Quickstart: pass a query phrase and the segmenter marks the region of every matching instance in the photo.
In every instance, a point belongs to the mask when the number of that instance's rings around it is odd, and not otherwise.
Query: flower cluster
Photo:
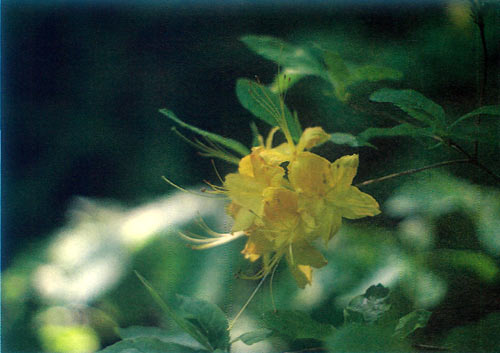
[[[231,201],[226,210],[234,220],[231,233],[245,234],[248,238],[246,245],[242,252],[249,261],[262,260],[262,270],[254,277],[258,278],[268,274],[284,256],[299,287],[303,288],[312,281],[312,268],[320,268],[328,262],[311,243],[320,237],[326,244],[341,227],[342,218],[354,219],[380,214],[379,205],[375,199],[351,184],[357,171],[358,163],[358,155],[343,156],[331,164],[327,159],[307,150],[329,139],[329,135],[320,127],[305,129],[297,145],[284,132],[288,141],[276,147],[272,147],[273,136],[278,128],[272,130],[265,144],[253,148],[251,153],[240,160],[237,173],[228,174],[225,178],[221,191],[227,195]]]

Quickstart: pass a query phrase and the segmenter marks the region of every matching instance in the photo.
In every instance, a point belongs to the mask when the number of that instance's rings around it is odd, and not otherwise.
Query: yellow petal
[[[226,211],[234,218],[234,223],[231,229],[232,232],[243,231],[241,230],[246,230],[251,227],[254,222],[256,218],[255,213],[244,207],[242,207],[234,203],[231,203]]]
[[[252,211],[256,214],[260,214],[262,206],[262,193],[266,186],[265,184],[256,180],[256,179],[246,175],[231,173],[226,176],[224,186],[230,199],[235,203]]]
[[[324,158],[309,152],[303,152],[298,154],[294,160],[290,163],[288,176],[292,186],[296,191],[306,193],[304,194],[321,196],[325,194],[331,182],[330,162]]]
[[[328,134],[320,127],[313,127],[305,129],[300,138],[299,142],[297,146],[297,152],[301,152],[305,149],[310,149],[317,145],[321,144],[325,142],[330,138],[330,134]]]
[[[327,263],[327,261],[319,251],[306,242],[296,242],[291,246],[291,250],[287,252],[286,257],[290,270],[300,288],[304,288],[308,284],[312,283],[312,267],[317,268],[324,267]]]
[[[273,250],[273,245],[266,237],[263,233],[258,231],[253,231],[248,237],[247,243],[241,253],[245,255],[245,259],[246,258],[253,262],[260,258],[262,255],[271,253]]]
[[[339,190],[344,190],[348,189],[352,182],[355,175],[356,175],[359,162],[359,158],[357,154],[341,157],[331,164],[331,179],[333,183],[333,187]]]
[[[264,208],[263,213],[266,223],[279,228],[290,228],[296,225],[299,215],[297,211],[298,205],[298,197],[296,193],[282,187],[269,187],[264,190],[263,195]]]
[[[332,206],[341,213],[342,217],[350,219],[356,219],[368,216],[374,216],[380,213],[379,204],[373,197],[361,191],[356,187],[350,186],[346,191],[338,192],[335,190],[328,194],[327,199],[328,204]]]

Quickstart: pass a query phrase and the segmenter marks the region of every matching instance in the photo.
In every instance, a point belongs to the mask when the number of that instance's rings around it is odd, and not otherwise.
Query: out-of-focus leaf
[[[432,133],[429,128],[420,128],[406,123],[405,123],[389,128],[369,128],[360,133],[358,136],[359,139],[367,141],[373,138],[378,137],[387,137],[402,136],[421,137],[432,136]]]
[[[293,339],[315,339],[320,340],[324,339],[336,331],[336,330],[332,325],[320,323],[314,320],[305,312],[293,310],[279,310],[275,312],[270,311],[263,314],[262,322],[265,327],[278,335],[287,337]]]
[[[402,317],[399,321],[395,329],[394,335],[402,339],[406,337],[413,332],[419,328],[422,328],[426,326],[429,319],[432,313],[425,310],[420,309],[412,312]]]
[[[126,328],[119,328],[118,333],[122,339],[131,339],[141,337],[154,337],[164,341],[171,338],[166,330],[162,329],[158,327],[131,326]]]
[[[259,138],[260,134],[258,130],[257,126],[254,121],[251,121],[250,123],[250,127],[252,134],[252,147],[255,147],[260,145],[260,143]]]
[[[447,249],[443,249],[439,250],[435,250],[429,257],[432,261],[441,266],[445,265],[452,267],[452,271],[463,270],[468,270],[473,272],[482,280],[486,282],[491,282],[495,280],[499,272],[499,269],[494,260],[490,257],[478,251],[463,250]]]
[[[180,353],[198,353],[207,352],[209,351],[196,349],[175,343],[163,341],[153,337],[137,337],[139,338],[127,339],[116,343],[98,352],[101,353],[169,353],[173,352]]]
[[[275,37],[267,36],[248,35],[241,37],[241,41],[247,45],[251,50],[266,58],[282,65],[285,70],[290,69],[294,69],[305,74],[317,74],[321,69],[321,65],[311,53],[305,48],[292,45]]]
[[[373,93],[370,97],[371,101],[391,103],[395,105],[417,120],[425,123],[432,127],[440,128],[444,128],[445,124],[445,113],[442,107],[436,103],[422,95],[422,94],[413,90],[399,90],[384,88]]]
[[[452,329],[445,340],[445,346],[459,352],[498,352],[498,348],[500,347],[500,335],[498,334],[500,331],[500,313],[492,313],[478,323]]]
[[[384,80],[400,80],[404,75],[398,70],[392,68],[381,66],[368,64],[351,69],[353,81],[365,81],[374,82]]]
[[[219,135],[209,132],[205,131],[181,121],[172,111],[165,109],[160,109],[159,112],[175,122],[181,126],[194,132],[212,141],[230,149],[239,154],[243,156],[250,153],[249,149],[238,141],[228,138],[223,137]]]
[[[241,104],[254,115],[272,126],[278,126],[278,121],[284,117],[293,139],[296,143],[300,137],[302,132],[289,109],[287,108],[279,94],[274,93],[270,89],[263,85],[248,79],[238,79],[236,86],[236,94]]]
[[[453,126],[453,129],[449,128],[445,136],[455,141],[458,140],[470,142],[475,141],[486,144],[500,146],[499,132],[500,130],[500,119],[499,119],[492,115],[486,115],[482,117],[480,126],[477,126],[473,120],[467,120],[458,125]]]
[[[227,350],[229,345],[229,340],[228,321],[221,309],[215,304],[206,301],[179,295],[177,296],[180,302],[179,309],[184,313],[183,317],[197,327],[209,341],[211,346],[215,349]]]
[[[208,349],[209,351],[213,351],[213,347],[207,337],[195,325],[183,318],[178,315],[160,296],[147,280],[143,277],[137,272],[135,272],[138,277],[143,284],[151,295],[155,301],[161,308],[164,312],[169,317],[182,329],[192,337],[204,347]]]
[[[389,299],[389,289],[380,284],[369,287],[364,294],[353,298],[346,308],[344,310],[344,319],[346,324],[353,323],[374,323],[383,319],[384,315],[386,315],[391,308],[391,305]]]
[[[368,142],[363,138],[358,136],[358,137],[348,133],[331,133],[330,136],[331,134],[329,141],[330,141],[336,144],[343,145],[347,145],[353,147],[361,147],[366,146],[375,148],[375,146],[374,146]]]
[[[253,345],[251,344],[257,343],[266,339],[272,335],[273,331],[265,328],[261,328],[256,330],[245,333],[236,338],[233,342],[240,340],[243,342],[248,345]]]
[[[334,86],[335,94],[339,100],[344,101],[348,99],[349,95],[346,90],[346,88],[351,82],[351,75],[348,68],[343,60],[338,53],[330,51],[325,50],[323,56],[324,61],[326,65],[329,77],[332,84]]]
[[[411,352],[411,347],[407,342],[394,337],[392,328],[388,327],[383,327],[376,325],[366,325],[357,323],[353,323],[344,326],[335,333],[327,342],[327,347],[330,352]]]
[[[301,79],[307,75],[307,73],[299,70],[298,68],[287,68],[277,75],[275,77],[272,84],[269,87],[272,92],[279,93],[283,93],[287,91],[291,87]]]
[[[449,127],[450,129],[462,121],[469,118],[480,115],[491,115],[500,116],[500,105],[491,105],[489,106],[483,106],[477,109],[462,116],[452,123]]]

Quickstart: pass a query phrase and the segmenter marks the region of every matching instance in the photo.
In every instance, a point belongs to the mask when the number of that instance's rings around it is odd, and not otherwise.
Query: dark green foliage
[[[284,336],[291,340],[300,339],[313,339],[322,340],[335,332],[335,328],[328,324],[320,323],[314,320],[305,312],[294,310],[280,310],[276,311],[270,311],[263,314],[262,319],[262,324],[268,329],[273,331],[277,335]]]
[[[257,343],[266,339],[272,335],[273,331],[269,329],[263,328],[245,333],[236,338],[234,341],[240,340],[246,344],[249,345],[253,345],[251,344]]]
[[[444,342],[445,346],[449,347],[455,351],[462,352],[498,352],[500,345],[500,313],[492,313],[479,322],[455,328],[449,333]]]
[[[162,309],[167,316],[171,319],[183,330],[199,343],[210,351],[218,349],[226,350],[229,344],[228,322],[221,310],[215,305],[204,301],[183,296],[179,296],[180,304],[180,314],[175,311],[172,307],[162,300],[158,293],[152,287],[140,274],[136,273],[153,298]]]
[[[229,343],[228,321],[224,314],[219,307],[214,304],[201,300],[184,296],[178,295],[178,298],[180,302],[179,310],[183,313],[183,317],[197,327],[210,343],[211,346],[215,349],[227,350]]]
[[[374,325],[365,325],[357,323],[352,323],[340,328],[332,338],[327,341],[327,346],[330,352],[408,352],[412,351],[411,347],[408,343],[393,336],[392,329],[385,327]]]
[[[166,342],[154,337],[138,337],[140,338],[126,339],[110,346],[100,351],[100,353],[170,353],[174,352],[179,353],[197,353],[208,352],[205,350],[196,349],[170,342]]]

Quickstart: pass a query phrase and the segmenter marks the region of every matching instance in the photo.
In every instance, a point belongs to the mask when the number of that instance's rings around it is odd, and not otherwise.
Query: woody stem
[[[453,160],[441,162],[433,164],[419,168],[413,169],[391,174],[379,178],[371,179],[354,185],[357,187],[363,186],[382,181],[401,176],[406,175],[414,174],[422,171],[448,165],[463,163],[467,163],[474,162],[470,159],[456,159],[458,160]]]

